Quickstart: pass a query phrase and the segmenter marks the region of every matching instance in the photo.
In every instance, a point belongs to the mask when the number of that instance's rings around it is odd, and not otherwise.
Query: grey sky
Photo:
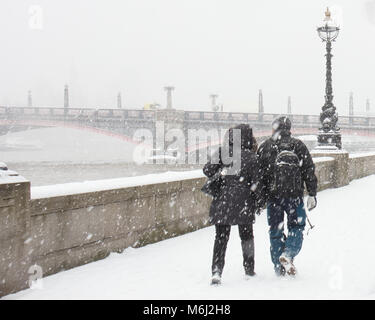
[[[333,48],[334,85],[335,103],[340,114],[347,114],[349,91],[355,93],[355,112],[364,111],[366,98],[370,98],[375,109],[374,59],[375,55],[375,0],[341,0],[332,1],[310,0],[78,0],[0,0],[0,104],[26,106],[28,89],[32,90],[34,105],[63,106],[63,89],[65,82],[70,86],[72,106],[90,106],[115,107],[117,93],[121,90],[125,107],[142,107],[147,103],[155,101],[165,104],[165,95],[162,87],[168,84],[175,85],[174,106],[183,109],[209,109],[209,93],[218,93],[226,111],[257,111],[257,91],[263,88],[265,112],[286,112],[288,94],[292,96],[293,112],[317,114],[324,101],[325,49],[317,35],[315,27],[323,21],[325,7],[331,4],[342,25],[342,31]],[[34,15],[28,11],[31,5],[39,5],[43,11],[43,27],[40,31],[29,27]]]

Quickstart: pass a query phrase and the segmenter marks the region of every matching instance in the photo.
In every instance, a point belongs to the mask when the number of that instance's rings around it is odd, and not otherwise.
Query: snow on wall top
[[[172,171],[163,173],[143,175],[144,176],[129,177],[101,180],[88,181],[44,186],[31,187],[31,199],[36,199],[61,196],[85,193],[109,190],[146,185],[156,184],[176,181],[200,178],[204,177],[202,170],[193,170],[191,171],[186,171],[176,172]]]
[[[332,157],[315,157],[317,158],[313,158],[313,162],[316,163],[324,162],[329,161],[334,161],[334,158]]]
[[[366,153],[361,153],[351,154],[350,153],[349,158],[357,158],[364,157],[375,156],[375,152],[368,152]]]
[[[60,184],[44,186],[31,187],[31,199],[37,199],[69,195],[78,194],[101,191],[131,187],[154,184],[200,178],[204,177],[202,170],[194,170],[192,171],[184,171],[176,172],[172,171],[163,173],[151,174],[140,176],[101,180],[88,181],[71,183]],[[315,163],[334,160],[333,158],[329,157],[313,158]]]
[[[329,153],[338,154],[343,154],[348,153],[345,149],[339,150],[334,147],[331,148],[333,149],[326,149],[328,148],[324,146],[320,147],[318,146],[311,152],[314,154],[325,154]]]
[[[15,176],[1,175],[0,173],[0,185],[2,184],[17,183],[28,182],[28,180],[21,176]]]

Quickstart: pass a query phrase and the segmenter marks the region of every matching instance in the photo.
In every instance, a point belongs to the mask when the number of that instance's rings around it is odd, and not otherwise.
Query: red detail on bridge
[[[33,120],[0,120],[0,125],[22,125],[27,126],[50,127],[61,127],[87,131],[108,136],[138,145],[142,142],[133,140],[133,138],[119,133],[115,133],[109,130],[97,128],[89,126],[77,125],[61,121],[57,121],[41,120],[37,121]],[[220,140],[216,140],[211,142],[205,142],[189,146],[184,150],[187,152],[193,152],[199,149],[206,148],[210,146],[216,146],[220,144]],[[343,134],[372,137],[375,137],[375,132],[370,132],[366,129],[362,130],[356,129],[357,130],[349,129],[342,129],[341,132]],[[309,127],[310,128],[293,128],[291,132],[295,135],[301,135],[312,134],[316,135],[318,133],[318,129]],[[254,131],[254,135],[258,138],[262,138],[267,137],[271,135],[271,130],[264,130],[260,131]]]
[[[61,127],[80,130],[87,131],[112,137],[131,143],[135,144],[139,144],[141,142],[133,140],[131,137],[122,134],[111,132],[113,131],[92,127],[88,126],[76,125],[58,121],[41,121],[19,120],[14,121],[10,120],[0,120],[0,125],[22,125],[27,126],[50,127]]]

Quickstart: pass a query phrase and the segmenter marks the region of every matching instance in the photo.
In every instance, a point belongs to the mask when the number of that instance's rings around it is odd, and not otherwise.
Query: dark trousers
[[[231,225],[215,225],[216,233],[215,241],[214,245],[212,267],[212,273],[218,273],[221,275],[224,267],[225,261],[225,256],[227,245],[229,238],[231,229]],[[254,246],[253,225],[251,224],[249,225],[238,225],[241,242],[243,257],[243,265],[245,269],[245,274],[250,274],[254,272]]]

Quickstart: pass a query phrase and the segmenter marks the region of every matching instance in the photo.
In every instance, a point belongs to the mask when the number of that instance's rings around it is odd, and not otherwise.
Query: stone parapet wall
[[[173,237],[208,226],[208,212],[211,199],[200,191],[205,179],[201,172],[195,171],[190,176],[186,173],[179,173],[174,176],[170,173],[160,174],[160,181],[155,180],[145,183],[143,178],[138,185],[118,185],[111,188],[97,187],[90,191],[77,192],[77,187],[70,192],[68,185],[61,185],[56,189],[61,191],[43,195],[34,191],[35,196],[30,199],[30,181],[16,177],[0,181],[0,295],[8,294],[28,287],[29,268],[33,265],[40,266],[45,276],[106,257],[111,252],[120,252],[129,247],[136,247]],[[351,180],[370,175],[375,173],[375,155],[359,155],[353,156],[329,154],[314,158],[320,191],[329,188],[345,185]],[[46,190],[52,189],[57,186],[49,186]],[[97,181],[100,187],[104,181]]]

